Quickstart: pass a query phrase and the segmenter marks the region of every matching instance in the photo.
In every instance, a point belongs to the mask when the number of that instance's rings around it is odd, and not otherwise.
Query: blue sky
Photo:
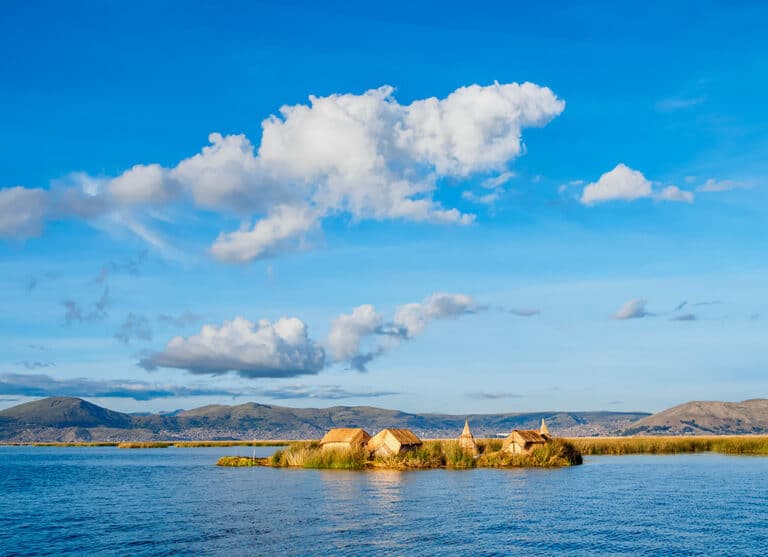
[[[768,396],[762,341],[766,336],[768,109],[763,101],[768,73],[768,42],[762,29],[768,10],[762,3],[634,3],[555,3],[545,9],[509,2],[481,6],[391,3],[378,9],[333,3],[314,4],[106,3],[11,2],[0,20],[0,205],[0,407],[51,394],[72,394],[121,410],[161,410],[250,401],[299,406],[369,404],[406,410],[465,413],[559,409],[657,410],[692,399],[737,400]]]

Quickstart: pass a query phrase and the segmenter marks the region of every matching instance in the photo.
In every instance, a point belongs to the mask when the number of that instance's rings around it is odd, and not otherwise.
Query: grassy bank
[[[445,468],[462,469],[481,467],[556,467],[582,464],[581,456],[572,444],[563,440],[558,440],[536,449],[529,455],[514,455],[501,451],[501,440],[481,440],[478,444],[480,455],[476,457],[462,449],[454,439],[445,441],[425,441],[421,447],[403,454],[384,458],[380,457],[371,458],[367,451],[361,450],[324,451],[317,442],[291,444],[288,448],[279,450],[269,459],[252,459],[245,457],[224,457],[217,462],[218,466],[245,466],[262,465],[276,467],[289,467],[356,470],[371,468],[396,469],[400,470]],[[242,464],[243,460],[250,460],[250,464]]]
[[[118,448],[125,449],[144,449],[167,448],[173,444],[169,442],[122,442],[117,445]]]
[[[768,436],[699,436],[673,437],[640,436],[636,437],[600,438],[572,438],[568,439],[583,455],[618,455],[641,454],[672,454],[706,452],[716,452],[726,454],[761,455],[768,455]]]
[[[173,447],[186,448],[215,447],[245,446],[256,447],[287,446],[297,441],[279,440],[259,440],[255,441],[188,441],[174,442]]]
[[[287,446],[293,443],[301,443],[301,441],[277,440],[260,440],[252,441],[227,440],[223,441],[132,441],[120,442],[116,441],[86,442],[13,442],[5,443],[0,441],[0,446],[24,446],[47,447],[108,447],[131,448],[164,448],[171,447],[188,448],[241,446],[258,447],[274,447]]]

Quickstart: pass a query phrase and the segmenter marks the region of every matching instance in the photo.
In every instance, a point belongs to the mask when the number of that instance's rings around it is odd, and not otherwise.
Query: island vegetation
[[[558,467],[582,464],[581,456],[572,443],[559,439],[534,448],[529,454],[515,454],[502,450],[502,440],[498,439],[477,440],[478,455],[474,455],[461,446],[457,440],[441,440],[425,441],[416,449],[385,457],[375,456],[363,448],[355,450],[346,449],[324,450],[318,442],[294,443],[285,449],[279,450],[268,458],[234,457],[223,457],[217,462],[217,466],[262,466],[357,470],[377,468],[403,470],[447,468],[453,469],[521,467]]]

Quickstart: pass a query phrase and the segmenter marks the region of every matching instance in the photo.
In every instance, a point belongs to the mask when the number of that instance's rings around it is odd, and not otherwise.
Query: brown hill
[[[641,419],[631,425],[624,431],[624,435],[645,434],[662,435],[749,434],[768,433],[768,399],[753,399],[740,402],[699,401],[685,403]]]

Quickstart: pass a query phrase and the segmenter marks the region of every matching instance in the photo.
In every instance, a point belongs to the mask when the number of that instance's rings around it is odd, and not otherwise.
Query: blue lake
[[[583,466],[553,470],[386,471],[360,472],[214,467],[217,457],[226,454],[251,455],[250,448],[156,449],[0,447],[0,555],[201,555],[368,554],[419,555],[449,554],[490,555],[517,553],[532,555],[568,554],[749,555],[768,555],[768,458],[715,455],[587,457]],[[266,456],[275,449],[262,447],[257,454]]]

